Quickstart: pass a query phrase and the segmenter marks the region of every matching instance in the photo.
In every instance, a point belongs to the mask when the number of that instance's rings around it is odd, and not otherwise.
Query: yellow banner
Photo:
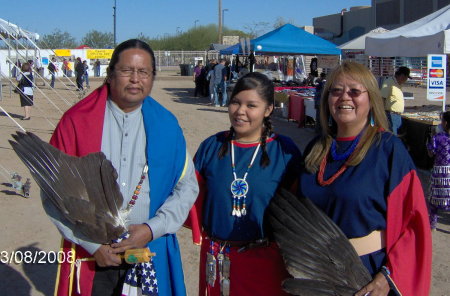
[[[111,59],[112,53],[113,53],[113,49],[88,49],[87,52],[87,59]]]
[[[54,51],[56,55],[57,56],[66,57],[70,57],[71,55],[71,50],[69,49],[55,49]]]

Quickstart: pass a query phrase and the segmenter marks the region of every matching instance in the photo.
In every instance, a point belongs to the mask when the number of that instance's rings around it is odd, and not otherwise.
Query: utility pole
[[[117,44],[116,39],[117,41],[116,36],[116,0],[114,0],[113,13],[113,30],[114,34],[113,32],[114,38],[114,46],[115,48]]]
[[[220,0],[218,0],[218,33],[218,43],[221,44],[222,44],[222,1]]]

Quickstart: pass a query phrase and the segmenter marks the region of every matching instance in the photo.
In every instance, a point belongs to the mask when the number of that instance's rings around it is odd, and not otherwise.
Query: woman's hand
[[[153,238],[152,232],[149,226],[145,224],[135,224],[129,226],[128,230],[129,234],[128,238],[121,241],[122,242],[112,244],[113,252],[114,254],[122,253],[129,249],[144,248]]]
[[[357,296],[363,296],[367,295],[374,296],[387,296],[390,290],[390,288],[389,284],[384,275],[380,272],[375,275],[375,276],[371,282],[370,282],[354,295]]]

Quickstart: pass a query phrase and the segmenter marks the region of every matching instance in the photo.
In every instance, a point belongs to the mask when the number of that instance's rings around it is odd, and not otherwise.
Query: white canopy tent
[[[18,26],[9,22],[6,21],[0,18],[0,34],[5,38],[9,38],[13,37],[15,39],[25,38],[33,40],[38,40],[39,38],[39,34],[27,31],[22,29]]]
[[[377,27],[379,28],[374,29],[367,33],[338,46],[341,50],[364,50],[365,48],[365,43],[366,37],[370,37],[373,36],[381,34],[379,33],[384,33],[390,31],[382,27]]]
[[[449,5],[435,12],[416,21],[391,31],[366,38],[365,51],[366,55],[381,57],[422,57],[431,54],[450,54],[450,5]]]

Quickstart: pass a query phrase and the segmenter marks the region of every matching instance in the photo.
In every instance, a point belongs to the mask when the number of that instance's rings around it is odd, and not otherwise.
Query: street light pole
[[[113,32],[114,38],[114,46],[115,48],[117,43],[116,40],[117,40],[116,37],[116,0],[114,0],[113,13],[113,30],[114,34]]]
[[[228,9],[223,9],[222,12],[222,29],[223,31],[225,27],[224,24],[225,24],[224,21],[224,15],[225,11],[228,11]]]
[[[218,43],[221,44],[222,44],[222,1],[220,0],[218,0],[218,19],[219,17],[218,24]]]
[[[200,21],[198,19],[194,21],[194,28],[196,28],[196,23]]]

